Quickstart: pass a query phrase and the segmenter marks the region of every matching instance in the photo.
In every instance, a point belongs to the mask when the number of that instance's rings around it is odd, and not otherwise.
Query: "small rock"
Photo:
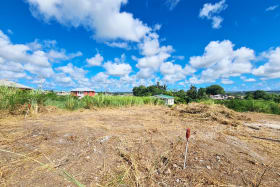
[[[68,137],[72,135],[70,134],[68,134],[68,133],[64,135],[64,137]]]
[[[173,164],[173,167],[176,168],[178,167],[177,164]]]
[[[216,160],[220,160],[221,159],[220,156],[215,157],[218,159]]]
[[[198,160],[198,158],[196,157],[193,159]]]
[[[110,136],[105,136],[104,138],[100,140],[100,142],[101,144],[109,140],[110,138]]]
[[[176,182],[179,183],[180,181],[180,179],[176,179]]]
[[[90,158],[90,156],[87,156],[86,159],[89,160]]]
[[[61,144],[65,144],[66,142],[66,140],[65,140],[61,138],[61,139],[58,140],[58,143]]]
[[[206,166],[206,168],[210,170],[212,168],[210,166]]]
[[[205,160],[199,160],[199,162],[203,162]]]
[[[166,172],[166,174],[171,174],[171,170],[168,168]]]

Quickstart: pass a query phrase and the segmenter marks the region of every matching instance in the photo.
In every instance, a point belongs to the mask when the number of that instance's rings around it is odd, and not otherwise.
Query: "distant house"
[[[235,96],[228,96],[227,99],[235,99]]]
[[[6,80],[0,80],[0,86],[3,86],[11,88],[17,88],[23,90],[32,90],[33,88],[27,86],[14,82]]]
[[[71,90],[71,95],[73,95],[81,98],[88,95],[89,96],[93,96],[95,95],[95,91],[89,88],[76,88],[78,89]]]
[[[166,95],[161,94],[159,95],[158,95],[153,96],[162,100],[164,100],[166,105],[174,105],[174,97]]]
[[[58,94],[56,95],[63,96],[70,95],[70,93],[65,91],[59,91],[55,93]]]
[[[235,96],[231,96],[218,94],[219,95],[210,95],[210,98],[216,100],[226,100],[235,99]]]
[[[216,100],[222,100],[226,99],[226,97],[222,95],[218,94],[219,95],[210,95],[210,98]]]

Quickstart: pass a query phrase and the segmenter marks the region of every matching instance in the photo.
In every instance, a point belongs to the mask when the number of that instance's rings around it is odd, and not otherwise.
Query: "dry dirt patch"
[[[43,113],[24,119],[24,117],[6,117],[0,120],[0,149],[25,155],[25,157],[11,153],[0,151],[0,185],[7,186],[75,186],[74,178],[81,183],[87,186],[174,186],[197,185],[213,185],[217,186],[228,185],[250,186],[260,184],[264,186],[278,186],[280,179],[280,142],[270,140],[280,140],[279,131],[264,127],[257,130],[243,124],[261,122],[256,118],[266,119],[275,123],[280,122],[280,117],[257,114],[241,114],[219,106],[213,106],[196,104],[187,106],[179,106],[172,108],[161,106],[151,106],[111,109],[89,110],[70,112],[58,110],[48,113]],[[187,169],[182,169],[184,156],[185,136],[185,131],[187,127],[191,128],[191,134]],[[69,178],[63,171],[67,171],[73,178]]]

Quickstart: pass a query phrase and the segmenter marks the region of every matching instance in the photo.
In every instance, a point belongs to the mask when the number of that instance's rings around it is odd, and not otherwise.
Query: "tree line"
[[[197,89],[197,87],[193,85],[191,85],[189,90],[186,91],[182,90],[177,91],[175,90],[167,90],[167,86],[166,85],[162,85],[161,86],[159,82],[155,85],[152,85],[147,87],[142,85],[138,87],[134,87],[133,90],[133,95],[136,96],[152,96],[162,94],[172,96],[176,97],[175,98],[175,103],[188,103],[192,101],[201,99],[205,99],[209,98],[209,95],[215,95],[220,94],[224,95],[225,93],[224,88],[219,85],[212,85],[205,88],[201,88]]]
[[[223,87],[219,85],[212,85],[205,88],[199,88],[199,90],[196,86],[192,85],[190,86],[189,90],[186,91],[182,90],[176,91],[178,90],[168,90],[166,85],[161,85],[158,81],[156,85],[147,86],[147,87],[142,85],[138,87],[134,87],[133,90],[133,95],[136,96],[152,96],[162,94],[172,96],[176,97],[175,98],[175,103],[187,103],[204,99],[209,99],[210,94],[211,95],[219,95],[217,94],[225,95],[226,93]],[[273,101],[277,103],[280,103],[280,94],[268,93],[262,90],[258,90],[256,91],[246,92],[244,96],[245,101],[246,100],[256,100]],[[236,97],[237,99],[241,97]],[[235,95],[233,94],[228,94],[231,95]]]

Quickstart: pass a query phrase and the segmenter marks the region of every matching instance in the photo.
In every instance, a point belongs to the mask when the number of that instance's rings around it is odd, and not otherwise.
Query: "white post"
[[[188,148],[188,139],[186,145],[185,155],[184,166],[184,170],[186,167],[187,156]]]

